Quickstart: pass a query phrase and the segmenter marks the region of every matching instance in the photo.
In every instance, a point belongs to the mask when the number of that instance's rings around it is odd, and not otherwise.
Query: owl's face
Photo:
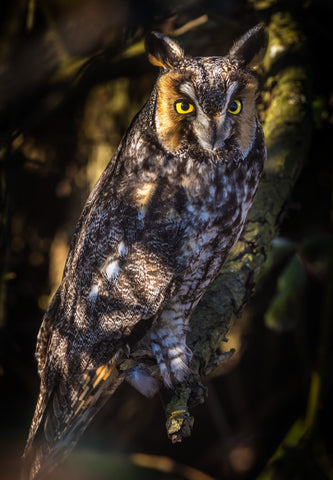
[[[252,145],[256,128],[256,119],[255,102],[258,86],[256,77],[249,67],[256,65],[261,59],[261,52],[265,52],[266,40],[262,29],[260,26],[255,39],[242,38],[225,57],[199,57],[191,58],[185,57],[178,45],[170,39],[159,34],[153,33],[147,42],[150,62],[163,68],[157,83],[157,96],[155,114],[156,130],[160,141],[166,150],[173,153],[186,146],[195,144],[198,149],[218,155],[220,149],[238,148],[242,156],[246,156]]]

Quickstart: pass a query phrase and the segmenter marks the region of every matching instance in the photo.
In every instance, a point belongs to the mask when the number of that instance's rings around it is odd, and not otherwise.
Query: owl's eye
[[[179,101],[175,103],[175,109],[178,114],[188,114],[194,111],[194,105],[188,102],[183,102]]]
[[[242,109],[242,104],[240,100],[236,99],[230,103],[228,110],[229,113],[236,115],[240,113]]]

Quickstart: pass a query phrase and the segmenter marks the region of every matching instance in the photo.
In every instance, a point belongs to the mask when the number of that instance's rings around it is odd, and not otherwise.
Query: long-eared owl
[[[266,156],[263,133],[256,114],[255,104],[258,87],[256,76],[251,69],[259,63],[265,52],[267,41],[264,27],[256,26],[235,43],[226,56],[188,58],[174,41],[158,33],[151,33],[145,42],[150,62],[160,68],[160,74],[147,102],[134,119],[123,138],[113,159],[106,168],[89,197],[79,221],[71,243],[62,281],[44,317],[38,336],[36,354],[41,382],[40,391],[24,455],[24,478],[31,480],[43,477],[74,445],[95,414],[105,403],[124,377],[145,395],[151,396],[163,385],[171,390],[177,382],[182,382],[191,371],[191,352],[185,343],[190,316],[206,289],[218,273],[239,236],[256,192]],[[119,365],[137,349],[140,341],[149,348],[159,368],[159,375],[151,376],[137,365],[123,373]]]

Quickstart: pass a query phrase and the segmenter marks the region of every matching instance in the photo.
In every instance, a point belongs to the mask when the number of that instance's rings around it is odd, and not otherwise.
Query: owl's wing
[[[23,478],[31,480],[44,478],[72,449],[97,412],[101,409],[108,399],[123,380],[123,375],[118,372],[116,364],[116,356],[113,356],[109,362],[97,368],[87,368],[83,374],[77,377],[72,385],[72,394],[69,396],[67,380],[60,379],[58,384],[53,386],[51,391],[41,391],[38,400],[30,434],[24,454],[24,463],[25,467]]]
[[[149,211],[147,196],[152,191],[157,191],[157,186],[151,189],[145,180],[115,178],[105,174],[91,195],[80,219],[69,253],[62,282],[45,316],[39,335],[36,352],[41,380],[41,389],[25,453],[26,463],[30,464],[30,479],[37,478],[52,467],[67,453],[71,450],[86,427],[123,379],[117,368],[117,362],[122,355],[142,338],[152,324],[153,320],[172,293],[175,285],[175,252],[181,233],[181,226],[171,218],[159,216],[158,200],[160,193],[155,199],[153,213]]]

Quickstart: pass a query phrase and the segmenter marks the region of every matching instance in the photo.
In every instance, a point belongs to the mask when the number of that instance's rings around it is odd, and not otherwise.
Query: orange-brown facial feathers
[[[252,143],[256,120],[255,103],[257,88],[257,80],[253,75],[244,73],[242,81],[234,80],[235,75],[239,75],[237,70],[227,74],[221,68],[220,80],[221,90],[208,90],[209,84],[207,84],[207,91],[196,90],[195,83],[197,79],[195,75],[185,74],[172,70],[161,76],[158,82],[158,95],[156,109],[156,130],[161,143],[169,152],[175,152],[181,147],[183,139],[188,136],[190,131],[204,149],[212,150],[223,147],[225,143],[231,136],[235,126],[238,132],[238,141],[243,154],[247,153]],[[181,107],[177,108],[180,102],[186,102],[189,107],[188,114]],[[233,102],[238,102],[239,108],[233,111],[229,108]]]
[[[255,103],[257,91],[257,83],[254,78],[253,81],[249,81],[244,88],[240,93],[240,98],[242,102],[242,113],[241,111],[242,118],[239,127],[239,139],[241,151],[244,153],[247,153],[252,144],[253,138],[255,134],[256,112],[255,107]]]
[[[184,95],[179,90],[180,85],[186,80],[187,76],[183,74],[170,72],[162,76],[161,77],[158,82],[158,95],[156,113],[156,129],[161,142],[169,151],[174,152],[180,148],[183,135],[186,128],[186,115],[178,114],[175,108],[175,103],[184,99]]]
[[[246,72],[239,72],[235,71],[230,75],[229,80],[231,94],[229,94],[227,89],[226,107],[227,109],[226,118],[226,126],[229,120],[234,125],[233,129],[237,130],[237,137],[241,152],[245,155],[247,154],[251,146],[255,134],[256,124],[256,108],[255,103],[257,94],[258,84],[257,80],[255,76]],[[231,87],[235,85],[234,89]]]

